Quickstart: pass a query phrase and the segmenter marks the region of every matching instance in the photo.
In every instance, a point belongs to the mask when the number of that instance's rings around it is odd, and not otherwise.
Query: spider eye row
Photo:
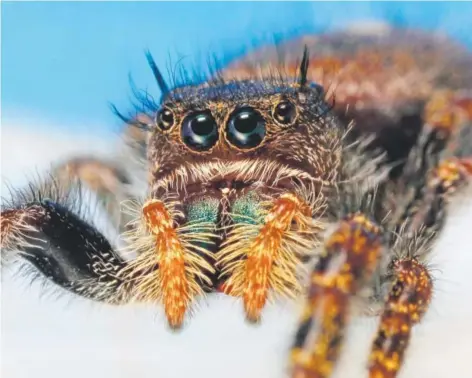
[[[240,149],[250,149],[256,147],[261,144],[265,137],[266,133],[266,121],[259,111],[249,106],[242,106],[233,111],[230,115],[226,124],[226,135],[228,142]],[[218,125],[210,110],[199,110],[188,114],[183,120],[181,126],[181,137],[185,144],[192,149],[198,151],[203,151],[211,149],[217,142],[218,138]],[[276,122],[282,125],[289,125],[293,124],[296,118],[296,108],[289,100],[283,100],[274,107],[272,112],[272,116]],[[169,108],[165,107],[156,114],[156,124],[161,130],[166,131],[171,129],[176,123],[176,118],[174,112]]]

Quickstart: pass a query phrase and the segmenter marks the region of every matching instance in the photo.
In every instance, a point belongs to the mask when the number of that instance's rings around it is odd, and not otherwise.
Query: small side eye
[[[174,113],[171,109],[164,107],[166,108],[160,109],[156,115],[156,123],[159,128],[164,131],[168,130],[173,126],[175,122],[175,118]]]
[[[291,102],[286,100],[283,100],[274,107],[273,114],[274,119],[281,124],[285,125],[289,125],[294,123],[295,119],[296,119],[297,113],[295,106]]]

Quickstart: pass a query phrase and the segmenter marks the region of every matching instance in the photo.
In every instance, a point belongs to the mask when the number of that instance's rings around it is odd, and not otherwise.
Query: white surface
[[[231,298],[214,296],[196,312],[187,327],[175,335],[166,329],[160,309],[141,306],[119,308],[92,303],[67,294],[58,298],[54,295],[38,296],[41,290],[39,282],[31,286],[21,277],[13,279],[3,272],[1,322],[1,377],[6,378],[97,378],[106,377],[129,378],[183,378],[194,377],[217,378],[276,378],[284,376],[286,357],[297,315],[292,305],[273,305],[265,310],[262,326],[247,325],[243,320],[241,304]],[[451,217],[444,235],[438,245],[432,262],[436,279],[436,290],[431,309],[422,325],[417,327],[409,352],[409,357],[400,378],[441,377],[472,378],[472,200],[468,200]],[[110,144],[87,137],[48,134],[18,125],[2,125],[2,189],[4,177],[21,184],[24,173],[30,173],[36,167],[46,167],[51,160],[68,153],[84,150],[103,152],[110,150]],[[348,339],[336,377],[350,378],[366,377],[365,365],[373,333],[376,327],[376,319],[355,319],[350,327]]]

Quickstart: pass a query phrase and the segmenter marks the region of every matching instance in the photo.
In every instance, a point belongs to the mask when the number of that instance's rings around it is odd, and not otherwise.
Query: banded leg
[[[391,246],[396,257],[392,264],[393,283],[386,299],[386,303],[380,320],[380,324],[373,344],[369,362],[369,378],[395,378],[403,363],[405,354],[410,340],[412,327],[420,322],[429,307],[431,300],[433,288],[433,281],[426,266],[421,261],[430,250],[438,232],[443,228],[448,203],[453,193],[468,183],[472,177],[472,162],[470,158],[451,158],[441,162],[431,173],[421,206],[417,208],[417,212],[410,215],[398,229],[399,231]]]
[[[120,271],[126,264],[114,250],[106,238],[95,228],[82,220],[68,208],[67,203],[45,199],[37,198],[17,206],[8,206],[2,209],[0,216],[2,258],[6,263],[12,257],[18,257],[32,264],[45,276],[58,285],[70,291],[88,298],[116,304],[126,302],[128,297],[125,283],[120,277]]]
[[[434,131],[436,139],[442,139],[447,142],[457,133],[459,129],[465,125],[472,126],[472,97],[470,93],[458,93],[451,90],[436,90],[432,95],[425,107],[423,116],[426,128]]]
[[[346,323],[348,319],[349,304],[352,296],[356,294],[365,282],[370,279],[377,266],[382,253],[382,231],[377,225],[361,213],[344,217],[337,228],[326,241],[323,251],[311,274],[306,302],[299,328],[295,337],[295,342],[291,352],[292,372],[291,378],[324,378],[329,377],[338,358],[342,344]]]
[[[395,279],[387,298],[386,305],[381,317],[378,331],[373,343],[369,364],[369,378],[395,378],[402,364],[410,340],[412,327],[420,321],[428,309],[431,301],[433,285],[431,277],[426,267],[412,257],[395,261],[393,269]]]
[[[432,101],[436,106],[429,115],[429,126],[435,126],[426,131],[428,138],[423,138],[425,142],[422,149],[424,155],[419,157],[424,164],[412,164],[409,177],[413,183],[422,180],[424,184],[405,211],[395,229],[395,235],[391,242],[394,258],[391,264],[394,278],[389,292],[386,297],[386,301],[376,336],[373,343],[369,361],[369,378],[395,378],[400,370],[410,341],[412,327],[420,322],[429,307],[433,289],[433,280],[424,261],[445,222],[446,212],[453,195],[469,183],[472,176],[472,159],[470,155],[472,143],[470,124],[472,119],[471,102],[467,103],[463,98],[459,101],[450,94],[443,94]],[[441,161],[441,155],[447,156]],[[434,148],[427,149],[428,145]],[[427,168],[426,173],[422,166]]]

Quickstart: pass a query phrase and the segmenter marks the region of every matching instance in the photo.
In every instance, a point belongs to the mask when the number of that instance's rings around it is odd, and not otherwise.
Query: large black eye
[[[173,111],[168,108],[164,108],[160,110],[159,110],[156,116],[156,123],[158,127],[162,130],[169,130],[174,124],[175,123],[175,119]]]
[[[276,121],[282,124],[287,125],[291,124],[295,121],[296,115],[296,109],[294,105],[289,101],[283,100],[276,105],[273,111],[273,116]]]
[[[250,107],[242,107],[233,112],[229,119],[227,126],[227,137],[229,142],[240,148],[247,149],[252,148],[260,144],[264,138],[266,130],[265,127],[265,121],[259,112]]]
[[[181,133],[183,141],[191,148],[200,151],[209,149],[215,145],[218,139],[218,131],[216,122],[210,112],[211,111],[199,111],[191,114],[184,119]]]

